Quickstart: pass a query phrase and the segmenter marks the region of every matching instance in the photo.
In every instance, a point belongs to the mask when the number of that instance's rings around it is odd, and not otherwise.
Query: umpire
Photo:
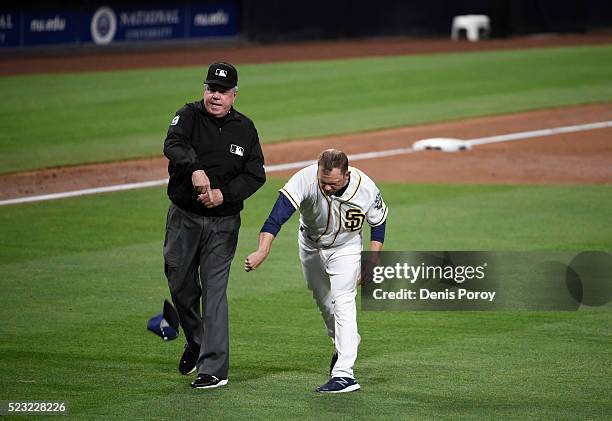
[[[168,159],[169,182],[167,192],[171,202],[168,210],[164,248],[165,272],[173,301],[178,311],[180,322],[185,334],[187,343],[179,364],[180,374],[189,374],[197,369],[198,376],[190,385],[195,388],[213,388],[227,384],[229,361],[228,308],[226,292],[231,262],[235,253],[240,225],[240,212],[243,208],[243,202],[265,183],[264,160],[256,128],[250,119],[233,108],[237,92],[238,73],[230,63],[220,62],[210,65],[205,82],[203,99],[186,105],[178,110],[171,122],[164,144],[164,154]]]

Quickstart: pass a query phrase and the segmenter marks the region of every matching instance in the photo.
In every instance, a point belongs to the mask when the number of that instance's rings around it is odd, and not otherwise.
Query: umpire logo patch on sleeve
[[[234,144],[231,144],[230,147],[230,152],[234,154],[239,156],[243,156],[244,154],[244,148]]]

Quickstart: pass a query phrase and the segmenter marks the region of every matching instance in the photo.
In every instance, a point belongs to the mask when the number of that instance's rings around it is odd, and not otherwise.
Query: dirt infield
[[[533,139],[478,146],[470,151],[451,153],[428,151],[391,157],[359,161],[356,165],[378,180],[433,183],[612,184],[612,129],[608,128]],[[612,103],[603,103],[418,126],[265,145],[264,150],[267,165],[314,159],[322,149],[334,147],[353,153],[376,151],[410,146],[417,140],[434,137],[450,137],[468,139],[525,131],[612,120]],[[502,40],[474,43],[433,40],[409,40],[395,39],[324,43],[306,43],[298,45],[223,49],[224,58],[237,63],[284,60],[351,57],[366,55],[383,55],[456,51],[612,43],[612,35],[593,35]],[[167,178],[165,157],[62,168],[0,176],[0,199],[4,199]],[[0,75],[48,72],[77,71],[206,64],[219,56],[220,50],[182,50],[168,52],[122,53],[40,58],[24,57],[0,61]],[[284,178],[293,171],[273,174]]]
[[[356,165],[378,180],[405,182],[441,183],[528,184],[612,184],[612,128],[602,129],[479,146],[470,151],[451,153],[428,151],[390,157],[359,161]],[[417,140],[434,137],[452,137],[467,139],[525,131],[612,120],[612,104],[604,103],[482,118],[380,131],[264,145],[264,152],[267,165],[314,159],[321,150],[332,147],[339,148],[350,154],[411,146]],[[0,177],[0,199],[4,199],[167,178],[165,157],[113,163],[89,165],[19,173]],[[285,178],[296,170],[273,174]]]

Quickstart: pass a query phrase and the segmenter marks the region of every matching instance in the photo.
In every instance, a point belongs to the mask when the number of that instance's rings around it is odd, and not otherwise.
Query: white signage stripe
[[[57,193],[0,200],[0,206],[81,196],[102,193],[136,189],[166,185],[169,179],[162,179],[149,181],[109,186]],[[521,132],[516,133],[465,140],[464,142],[473,146],[494,143],[521,140],[530,138],[550,136],[560,134],[606,128],[612,127],[612,121],[599,122],[531,131]],[[407,154],[417,152],[411,148],[399,148],[380,151],[353,154],[348,156],[350,161],[355,161]],[[266,173],[285,171],[291,169],[302,168],[315,162],[314,160],[296,162],[266,166]]]

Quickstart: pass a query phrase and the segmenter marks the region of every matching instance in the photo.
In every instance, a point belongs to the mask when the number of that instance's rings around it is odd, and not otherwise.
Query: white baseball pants
[[[348,244],[344,244],[337,247],[326,249],[317,249],[308,244],[306,240],[299,236],[299,254],[305,279],[309,288],[312,292],[327,328],[328,334],[334,343],[338,354],[338,359],[332,371],[332,377],[347,377],[354,378],[353,369],[356,360],[360,338],[357,327],[356,310],[356,304],[355,300],[360,269],[362,244],[359,236]]]

